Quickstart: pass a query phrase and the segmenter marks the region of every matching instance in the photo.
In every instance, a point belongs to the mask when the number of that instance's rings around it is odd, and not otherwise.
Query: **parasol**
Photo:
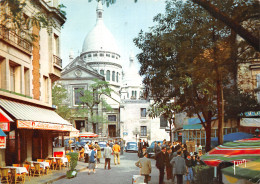
[[[260,138],[252,138],[248,139],[245,139],[226,143],[223,145],[218,146],[207,153],[201,157],[201,160],[207,165],[216,167],[217,166],[222,162],[230,162],[234,163],[235,162],[244,160],[248,161],[255,160],[260,158]]]
[[[98,137],[98,135],[94,133],[90,132],[81,132],[80,134],[79,132],[79,137]]]

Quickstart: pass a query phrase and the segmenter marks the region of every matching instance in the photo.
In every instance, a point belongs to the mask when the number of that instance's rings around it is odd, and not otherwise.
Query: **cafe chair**
[[[56,166],[55,168],[57,171],[57,167],[60,171],[61,169],[61,164],[62,166],[61,159],[62,158],[56,158]]]
[[[37,162],[44,162],[45,159],[37,159]]]
[[[23,164],[23,168],[24,167],[27,169],[28,173],[22,173],[26,176],[28,176],[29,181],[30,179],[31,173],[31,169],[30,164]]]
[[[45,171],[46,175],[50,172],[51,162],[53,162],[49,159],[47,159],[44,161],[49,163],[49,167],[45,167]]]
[[[50,158],[51,162],[50,164],[50,168],[54,170],[56,167],[56,162],[54,158]]]
[[[13,167],[20,167],[20,164],[12,164]]]
[[[11,178],[11,182],[9,183],[15,183],[13,184],[20,183],[25,183],[25,176],[22,174],[17,174],[16,172],[16,168],[10,168]]]
[[[9,168],[0,168],[1,182],[0,183],[5,183],[9,184],[11,178],[9,174]]]
[[[33,176],[38,175],[36,176],[41,176],[42,173],[43,175],[43,168],[40,167],[40,163],[34,163],[33,162],[34,166]]]

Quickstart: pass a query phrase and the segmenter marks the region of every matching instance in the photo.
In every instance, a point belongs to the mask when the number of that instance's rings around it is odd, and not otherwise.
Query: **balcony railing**
[[[54,64],[55,64],[62,68],[62,59],[55,55],[53,55],[53,60]]]
[[[32,51],[32,43],[31,43],[25,39],[20,36],[19,36],[14,32],[9,29],[3,25],[0,25],[0,39],[3,39],[10,42],[11,43],[16,46],[22,47],[22,48],[31,53]]]

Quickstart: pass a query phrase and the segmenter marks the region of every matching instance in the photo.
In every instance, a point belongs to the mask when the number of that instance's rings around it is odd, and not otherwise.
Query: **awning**
[[[0,123],[6,123],[13,122],[13,121],[1,108],[0,110]]]
[[[6,135],[2,130],[0,127],[0,136],[5,137],[6,137]]]
[[[72,129],[72,125],[57,114],[55,111],[43,108],[16,102],[8,100],[2,99],[0,99],[0,107],[4,109],[12,115],[17,121],[17,128],[32,129],[52,130],[61,131],[71,131]]]
[[[240,126],[251,127],[260,127],[260,118],[242,118],[240,122]]]
[[[191,125],[183,125],[183,130],[198,130],[202,129],[202,125],[200,124],[193,124]]]
[[[72,126],[72,130],[70,132],[70,137],[69,135],[70,138],[75,137],[79,137],[79,130],[73,127]]]
[[[90,132],[81,132],[80,134],[79,132],[79,137],[98,137],[98,135],[94,133]]]

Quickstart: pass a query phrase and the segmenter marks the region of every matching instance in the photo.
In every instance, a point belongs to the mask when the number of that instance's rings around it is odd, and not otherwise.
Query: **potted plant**
[[[77,173],[77,170],[75,169],[77,165],[78,157],[78,153],[76,152],[70,152],[66,155],[68,155],[68,160],[70,168],[70,170],[68,170],[66,174],[67,178],[71,178],[76,177]]]

